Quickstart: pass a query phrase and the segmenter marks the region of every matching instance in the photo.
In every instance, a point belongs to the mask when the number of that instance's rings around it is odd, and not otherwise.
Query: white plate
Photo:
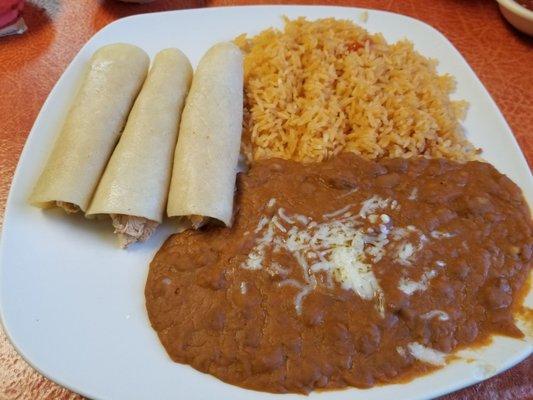
[[[6,211],[1,249],[1,310],[5,331],[16,348],[29,363],[49,378],[93,399],[175,399],[185,396],[189,399],[273,399],[273,395],[246,390],[223,383],[188,366],[173,363],[167,356],[150,326],[145,310],[143,291],[150,259],[171,230],[169,224],[146,244],[124,251],[118,249],[108,223],[85,221],[82,217],[70,218],[59,212],[45,212],[28,206],[26,199],[46,159],[76,88],[83,66],[96,49],[108,43],[127,42],[140,46],[151,55],[166,47],[175,46],[184,51],[194,65],[207,48],[218,41],[229,40],[242,32],[255,33],[270,26],[281,26],[280,16],[317,18],[324,17],[350,18],[359,23],[363,9],[331,7],[289,7],[276,6],[200,9],[133,16],[110,24],[95,35],[79,52],[51,92],[36,121],[26,144],[15,175]],[[381,31],[390,42],[407,36],[423,54],[441,60],[439,71],[453,74],[459,83],[455,97],[468,100],[471,104],[465,124],[469,139],[484,149],[485,158],[522,187],[527,198],[533,200],[533,186],[531,174],[510,130],[497,107],[464,59],[443,35],[424,23],[407,17],[385,12],[370,10],[366,28],[372,32]],[[352,389],[344,391],[315,393],[310,396],[325,399],[418,399],[434,397],[473,383],[513,365],[531,353],[531,345],[525,341],[497,337],[491,346],[470,356],[478,362],[455,362],[444,369],[406,384],[392,385],[365,390]],[[301,396],[288,395],[284,398],[295,398]]]

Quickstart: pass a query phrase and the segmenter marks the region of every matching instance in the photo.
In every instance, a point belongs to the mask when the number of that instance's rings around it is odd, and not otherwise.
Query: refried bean
[[[234,385],[273,393],[307,393],[316,389],[337,389],[352,386],[364,388],[413,378],[445,364],[446,358],[458,348],[483,343],[493,334],[522,337],[512,318],[530,270],[533,248],[531,215],[519,187],[489,164],[481,162],[457,163],[440,159],[384,159],[378,162],[367,161],[352,154],[343,154],[324,163],[308,165],[276,159],[260,161],[238,179],[235,222],[232,228],[208,226],[198,231],[187,231],[170,237],[152,260],[145,291],[149,319],[171,359],[184,363]]]

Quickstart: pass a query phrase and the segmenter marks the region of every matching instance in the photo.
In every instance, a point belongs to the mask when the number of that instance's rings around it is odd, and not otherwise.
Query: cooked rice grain
[[[415,51],[411,42],[404,40],[388,45],[381,34],[370,34],[349,20],[326,19],[308,21],[304,18],[290,20],[285,18],[284,30],[269,29],[252,38],[241,35],[234,40],[244,52],[245,112],[243,150],[250,160],[277,157],[305,162],[320,161],[344,151],[354,152],[368,158],[425,156],[446,158],[461,161],[475,158],[477,151],[463,136],[459,120],[463,117],[467,104],[463,101],[451,101],[449,95],[454,89],[454,79],[449,75],[438,75],[436,69],[437,61],[424,57]]]

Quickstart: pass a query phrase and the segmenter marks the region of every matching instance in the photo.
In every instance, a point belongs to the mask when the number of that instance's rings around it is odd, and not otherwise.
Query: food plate
[[[274,399],[274,395],[246,390],[223,383],[211,376],[200,373],[188,366],[174,363],[169,359],[149,323],[145,310],[143,293],[149,262],[163,241],[177,227],[167,222],[146,244],[133,246],[126,251],[118,251],[112,234],[106,222],[91,221],[89,230],[83,217],[67,218],[59,210],[43,212],[28,205],[27,199],[62,123],[85,64],[96,49],[108,43],[125,42],[140,46],[151,56],[165,47],[179,47],[196,64],[203,53],[216,42],[231,39],[241,33],[255,34],[270,26],[281,26],[281,16],[317,18],[330,17],[351,19],[373,32],[382,32],[389,43],[407,37],[423,55],[439,59],[439,73],[451,73],[457,80],[456,98],[468,100],[470,107],[464,125],[468,139],[483,149],[483,157],[520,186],[531,205],[533,198],[533,180],[526,162],[507,124],[488,93],[459,53],[442,34],[422,22],[403,16],[385,12],[352,8],[328,7],[267,6],[202,9],[138,15],[117,21],[97,33],[79,52],[51,92],[36,121],[19,162],[8,201],[1,247],[1,303],[2,319],[6,333],[22,356],[33,366],[49,378],[93,399],[171,399],[186,394],[189,399],[216,398],[223,399]],[[533,349],[529,341],[496,337],[489,347],[459,353],[457,359],[441,370],[406,383],[373,388],[368,390],[351,389],[343,391],[312,393],[311,397],[327,399],[421,399],[435,397],[479,381],[512,366],[529,355]],[[363,23],[363,12],[368,12],[368,21]]]

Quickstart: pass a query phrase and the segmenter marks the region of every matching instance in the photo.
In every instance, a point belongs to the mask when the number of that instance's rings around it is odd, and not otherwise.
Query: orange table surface
[[[142,5],[121,3],[113,0],[28,0],[23,14],[29,29],[24,35],[0,38],[0,220],[3,216],[7,196],[14,171],[27,136],[42,105],[54,84],[83,44],[98,30],[112,21],[128,15],[156,11],[213,6],[284,3],[277,1],[263,1],[257,2],[214,0],[157,0],[152,3]],[[425,21],[445,34],[467,60],[495,100],[509,123],[530,165],[533,165],[533,63],[533,40],[515,30],[507,24],[499,12],[496,2],[491,0],[325,0],[321,1],[297,1],[291,3],[354,6],[387,10],[406,15]],[[54,384],[30,368],[14,350],[0,328],[0,400],[23,399],[73,399],[79,396]],[[533,356],[508,371],[474,386],[444,397],[440,400],[491,399],[533,399]]]

